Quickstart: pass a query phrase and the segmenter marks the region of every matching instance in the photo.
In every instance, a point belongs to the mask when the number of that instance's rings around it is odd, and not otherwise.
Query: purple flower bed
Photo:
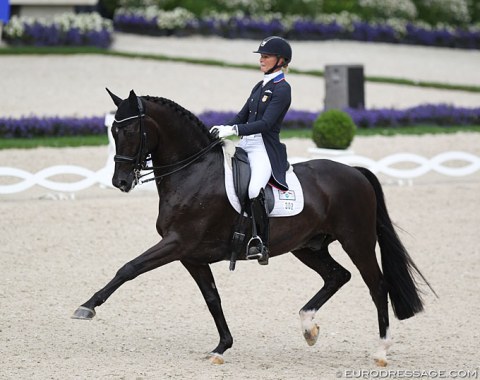
[[[159,35],[164,34],[159,29],[157,25],[157,18],[149,19],[145,17],[140,15],[128,14],[120,14],[115,16],[114,25],[116,29],[124,32],[131,33],[151,35]]]
[[[389,109],[372,109],[368,110],[362,109],[347,109],[345,110],[352,118],[358,128],[397,127],[416,125],[422,124],[424,125],[453,126],[480,125],[480,108],[474,108],[456,107],[449,105],[442,104],[436,105],[426,104],[401,110]]]
[[[222,28],[223,36],[234,38],[264,38],[264,36],[285,34],[285,29],[280,20],[276,19],[266,22],[248,17],[232,17],[227,24]]]
[[[35,23],[31,25],[25,25],[24,34],[21,39],[13,38],[6,36],[5,37],[6,42],[12,45],[54,46],[93,46],[101,48],[106,48],[110,46],[112,42],[112,36],[110,32],[104,29],[100,31],[94,31],[82,32],[77,28],[73,28],[66,32],[63,32],[53,25],[51,26],[46,26],[39,23]]]
[[[348,39],[351,39],[359,41],[376,42],[397,43],[404,42],[406,41],[402,41],[402,37],[389,25],[371,25],[366,22],[355,22],[353,30],[351,33],[346,34]]]
[[[308,20],[298,20],[293,23],[292,28],[287,32],[289,39],[304,40],[318,40],[341,39],[348,39],[348,34],[337,22],[325,23],[320,23]]]
[[[418,125],[457,126],[480,125],[480,108],[466,108],[440,104],[435,106],[427,104],[401,110],[382,108],[384,109],[344,109],[352,118],[358,128],[395,128],[406,126]],[[101,135],[105,134],[104,117],[77,118],[69,117],[33,117],[11,118],[0,118],[0,138],[21,138],[63,136]],[[296,110],[290,110],[284,118],[283,129],[310,129],[321,112],[315,112]],[[207,111],[198,115],[201,121],[208,126],[225,124],[235,116],[235,112],[225,112]]]
[[[73,117],[32,117],[23,117],[18,119],[10,118],[0,118],[0,138],[29,138],[36,137],[71,136],[100,135],[106,134],[106,129],[104,125],[104,117],[75,118]]]
[[[64,14],[56,16],[49,20],[13,16],[5,26],[3,35],[3,39],[9,44],[15,46],[29,45],[38,46],[92,46],[102,48],[106,48],[111,45],[113,28],[111,20],[102,19],[97,13],[89,14]]]
[[[189,22],[183,29],[179,27],[175,30],[161,31],[156,24],[156,19],[150,21],[137,15],[115,15],[114,25],[117,30],[134,33],[187,35],[186,34],[216,35],[228,38],[246,38],[261,39],[268,35],[280,35],[293,40],[318,40],[339,39],[375,42],[398,43],[459,48],[480,49],[480,29],[444,28],[427,28],[410,23],[406,24],[404,32],[397,31],[391,25],[379,23],[370,24],[364,21],[354,21],[348,26],[343,26],[335,21],[323,22],[307,19],[297,19],[290,25],[283,23],[281,19],[265,20],[258,18],[232,16],[225,19],[216,19],[212,17],[197,19],[193,22]]]
[[[456,107],[442,104],[436,105],[429,105],[427,104],[400,110],[384,108],[382,109],[358,109],[348,108],[344,110],[350,115],[358,128],[370,128],[397,127],[417,125],[456,126],[480,125],[480,108],[472,108]],[[284,120],[283,128],[288,129],[311,129],[314,122],[321,112],[316,112],[293,110],[289,110]],[[198,116],[207,126],[225,124],[234,117],[235,112],[223,112],[207,111]]]

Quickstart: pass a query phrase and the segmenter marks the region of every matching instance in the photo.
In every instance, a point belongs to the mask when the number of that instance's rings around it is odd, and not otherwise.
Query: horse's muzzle
[[[116,170],[113,176],[112,181],[113,186],[119,189],[123,192],[128,192],[132,190],[138,182],[138,180],[137,176],[134,171],[131,172],[125,175],[124,173],[118,173]]]

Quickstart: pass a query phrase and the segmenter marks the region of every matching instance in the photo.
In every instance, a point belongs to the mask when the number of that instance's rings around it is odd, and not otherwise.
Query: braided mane
[[[146,95],[148,96],[142,96],[141,98],[151,102],[166,106],[173,110],[180,116],[192,122],[195,126],[200,128],[203,132],[209,136],[211,140],[214,139],[211,135],[206,125],[195,115],[190,111],[184,108],[172,100],[161,97],[155,97]]]

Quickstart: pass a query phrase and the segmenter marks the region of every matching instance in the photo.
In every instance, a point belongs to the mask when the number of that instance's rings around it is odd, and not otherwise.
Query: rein
[[[183,160],[173,164],[157,166],[148,166],[144,165],[141,170],[159,170],[166,169],[180,165],[180,166],[165,173],[164,174],[156,175],[152,178],[146,180],[142,180],[141,183],[146,183],[155,180],[160,179],[160,180],[181,170],[187,167],[191,164],[196,161],[210,151],[216,146],[222,142],[222,139],[217,139],[204,148],[198,152],[187,158]],[[138,177],[138,179],[151,174],[151,172],[142,175]]]
[[[146,152],[146,133],[143,122],[145,115],[143,104],[139,96],[137,97],[138,115],[127,118],[116,122],[118,123],[135,118],[138,118],[140,124],[140,128],[139,132],[141,137],[140,147],[135,156],[115,155],[114,158],[114,162],[119,163],[134,163],[135,178],[137,182],[146,183],[155,180],[160,180],[165,177],[173,174],[187,167],[196,161],[222,142],[222,139],[217,139],[198,152],[178,162],[172,164],[157,166],[147,166],[146,163],[152,156]],[[140,171],[145,170],[164,170],[172,168],[174,169],[162,174],[156,175],[152,178],[140,181],[140,179],[152,173],[151,172],[140,175]]]

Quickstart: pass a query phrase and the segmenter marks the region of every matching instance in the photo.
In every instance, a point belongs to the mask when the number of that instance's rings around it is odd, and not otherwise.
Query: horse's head
[[[196,162],[215,147],[221,144],[222,140],[212,135],[202,122],[193,114],[171,100],[147,96],[139,97],[132,90],[128,98],[123,100],[107,90],[117,108],[112,128],[112,134],[115,141],[116,153],[114,157],[115,169],[112,181],[114,186],[125,192],[131,191],[139,181],[141,170],[153,170],[155,174],[155,179],[162,178],[178,172]],[[147,167],[146,162],[150,157],[154,165]]]
[[[116,153],[114,157],[115,165],[115,170],[111,183],[122,191],[127,192],[133,189],[138,182],[141,169],[145,166],[146,159],[149,153],[146,139],[148,123],[146,119],[146,108],[145,101],[136,95],[132,89],[128,98],[123,100],[112,93],[107,88],[107,90],[118,109],[117,109],[111,131],[115,141]]]

